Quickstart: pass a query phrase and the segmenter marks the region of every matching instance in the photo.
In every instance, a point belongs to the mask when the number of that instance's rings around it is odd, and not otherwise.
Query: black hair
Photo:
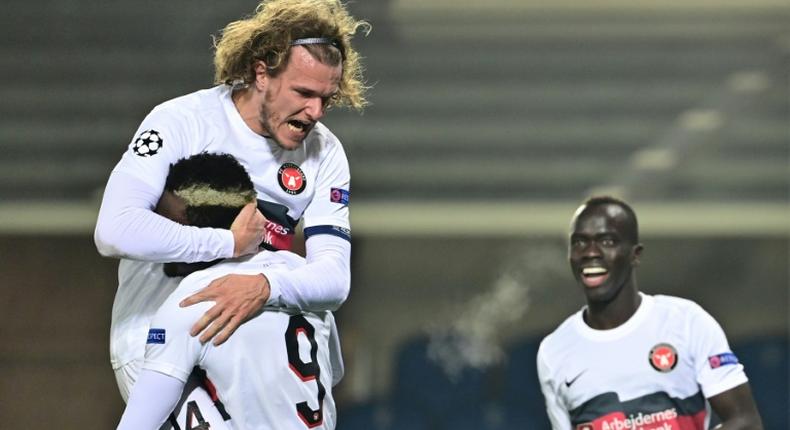
[[[173,193],[184,200],[186,204],[186,217],[189,225],[201,227],[229,228],[243,206],[248,203],[257,201],[253,184],[245,168],[230,154],[204,152],[180,160],[170,166],[164,189]]]

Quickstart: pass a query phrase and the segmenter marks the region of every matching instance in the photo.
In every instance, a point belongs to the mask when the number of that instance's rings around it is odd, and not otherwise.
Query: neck
[[[627,321],[635,314],[641,303],[641,298],[635,284],[631,284],[623,287],[615,298],[607,302],[588,302],[588,307],[584,314],[584,320],[591,328],[599,330],[606,330],[615,328],[623,324]]]
[[[255,133],[264,136],[268,136],[260,122],[260,105],[257,101],[253,90],[249,88],[234,91],[231,96],[233,103],[245,124]]]

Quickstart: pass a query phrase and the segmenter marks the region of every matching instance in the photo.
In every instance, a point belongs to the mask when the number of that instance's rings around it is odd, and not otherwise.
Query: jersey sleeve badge
[[[739,363],[737,356],[731,352],[728,352],[716,355],[707,358],[712,370],[726,365],[734,365]]]
[[[141,132],[132,144],[132,149],[135,154],[142,157],[148,157],[157,154],[163,146],[163,140],[158,131],[152,129]]]
[[[151,328],[148,333],[147,344],[164,344],[166,336],[165,329]]]
[[[350,192],[347,190],[339,188],[331,188],[330,193],[330,201],[334,203],[338,203],[346,206],[349,204],[350,196]]]

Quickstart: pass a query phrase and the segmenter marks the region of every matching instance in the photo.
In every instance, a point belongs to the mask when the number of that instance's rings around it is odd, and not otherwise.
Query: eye
[[[610,247],[616,245],[616,241],[612,238],[602,238],[600,242],[602,246]]]

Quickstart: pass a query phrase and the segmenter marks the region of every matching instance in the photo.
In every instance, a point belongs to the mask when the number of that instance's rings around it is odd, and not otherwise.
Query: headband
[[[304,45],[323,44],[327,44],[332,46],[339,50],[341,54],[341,58],[345,61],[345,52],[340,41],[334,38],[324,37],[312,37],[310,38],[302,38],[293,40],[290,44],[290,46]]]

